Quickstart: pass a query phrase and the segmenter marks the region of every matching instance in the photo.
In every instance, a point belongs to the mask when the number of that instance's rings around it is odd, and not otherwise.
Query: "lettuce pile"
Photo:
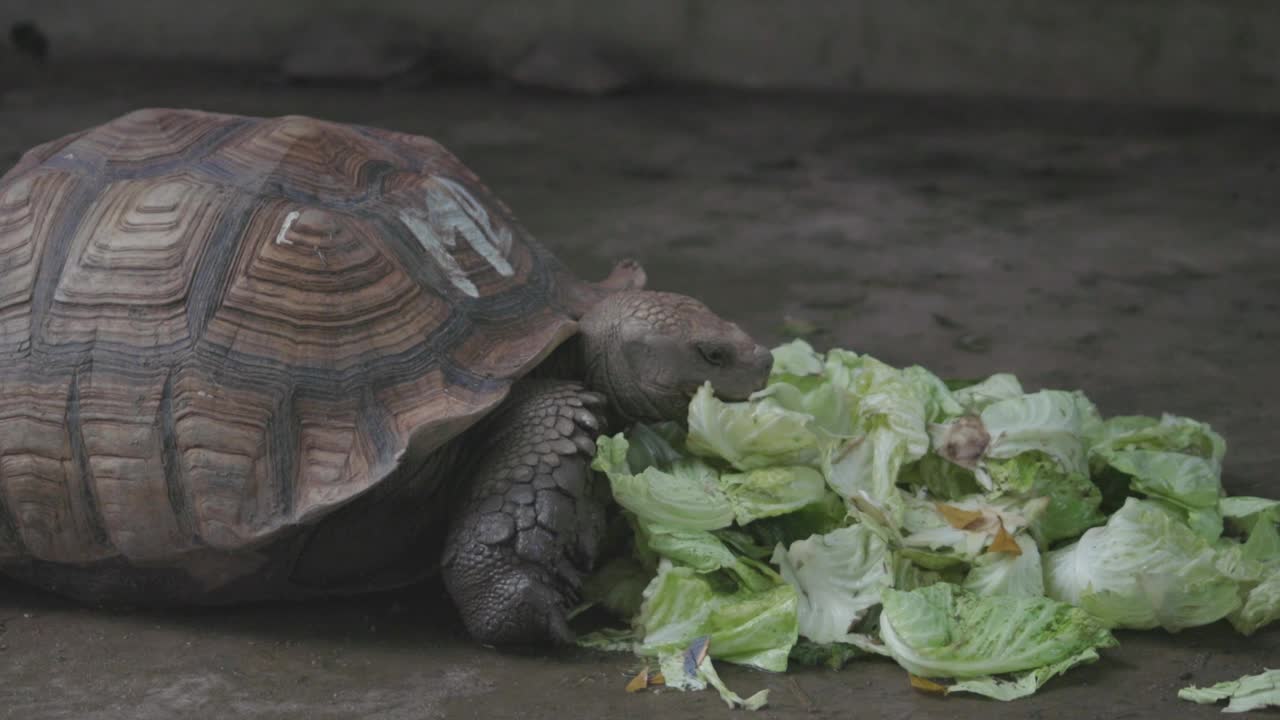
[[[659,664],[667,687],[717,687],[731,706],[760,707],[765,695],[741,699],[716,678],[711,659],[782,672],[793,662],[839,667],[862,655],[883,655],[947,693],[971,692],[1006,701],[1029,695],[1054,676],[1099,658],[1098,651],[1116,645],[1113,628],[1179,630],[1223,620],[1246,636],[1280,617],[1280,500],[1226,496],[1220,482],[1225,440],[1205,423],[1174,415],[1104,417],[1082,393],[1056,390],[1025,391],[1015,376],[1001,373],[977,382],[946,382],[919,366],[896,368],[865,355],[835,348],[822,354],[800,339],[774,349],[774,367],[768,386],[744,402],[722,402],[706,384],[692,398],[686,423],[643,424],[599,440],[593,467],[606,475],[628,531],[614,554],[585,585],[587,600],[627,622],[627,627],[587,634],[582,645],[634,652]]]

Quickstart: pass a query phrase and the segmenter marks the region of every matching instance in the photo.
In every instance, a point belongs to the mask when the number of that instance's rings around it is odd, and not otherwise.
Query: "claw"
[[[582,427],[594,433],[598,433],[601,429],[601,425],[596,416],[592,413],[583,409],[578,409],[573,414],[573,421]]]
[[[571,437],[574,443],[581,452],[589,457],[593,457],[597,449],[597,445],[592,439],[585,435],[581,434],[576,434]]]
[[[587,407],[604,407],[607,403],[607,398],[602,394],[590,391],[578,392],[578,396]]]
[[[554,610],[546,620],[546,627],[549,638],[554,644],[565,646],[573,646],[576,641],[576,633],[569,627],[567,619],[563,610]]]

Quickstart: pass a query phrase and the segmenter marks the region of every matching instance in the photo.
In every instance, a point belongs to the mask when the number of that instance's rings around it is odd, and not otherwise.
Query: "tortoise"
[[[598,555],[607,523],[608,484],[589,469],[598,433],[639,421],[683,419],[692,393],[706,381],[724,399],[743,399],[765,384],[772,355],[739,327],[690,296],[650,290],[641,264],[623,259],[600,281],[583,281],[539,242],[457,157],[431,138],[301,115],[258,117],[189,109],[145,108],[28,150],[0,184],[0,573],[96,607],[189,606],[300,599],[402,587],[438,573],[472,638],[492,644],[569,642],[566,613]]]

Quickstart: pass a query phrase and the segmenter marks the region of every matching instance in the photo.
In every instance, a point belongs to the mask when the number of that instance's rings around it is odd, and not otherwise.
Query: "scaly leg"
[[[576,383],[528,379],[515,387],[511,396],[492,417],[469,434],[476,441],[461,490],[443,555],[443,579],[470,633],[481,642],[501,644],[573,641],[565,615],[578,598],[583,576],[591,570],[604,535],[607,486],[594,480],[590,466],[605,398]]]

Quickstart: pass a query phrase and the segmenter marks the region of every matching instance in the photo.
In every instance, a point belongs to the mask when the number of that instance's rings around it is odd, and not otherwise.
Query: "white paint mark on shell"
[[[435,177],[426,193],[426,206],[423,210],[401,211],[400,219],[444,272],[453,285],[472,297],[479,297],[479,291],[453,254],[457,247],[457,238],[461,238],[501,276],[510,278],[515,272],[507,257],[512,249],[513,237],[509,229],[496,223],[466,187],[448,178]]]
[[[479,297],[479,290],[467,276],[465,271],[446,248],[454,248],[455,244],[451,237],[438,235],[425,215],[408,211],[401,211],[399,215],[402,222],[414,235],[422,246],[444,271],[453,285],[471,297]]]
[[[511,248],[512,238],[509,229],[495,226],[486,211],[465,187],[448,178],[439,177],[436,181],[444,187],[444,191],[434,190],[428,191],[428,202],[434,213],[440,216],[438,222],[446,228],[450,226],[503,277],[510,277],[515,273],[506,257]]]
[[[288,213],[275,239],[275,244],[279,245],[290,244],[294,243],[287,238],[287,233],[295,222],[299,219],[301,212],[296,210]]]

